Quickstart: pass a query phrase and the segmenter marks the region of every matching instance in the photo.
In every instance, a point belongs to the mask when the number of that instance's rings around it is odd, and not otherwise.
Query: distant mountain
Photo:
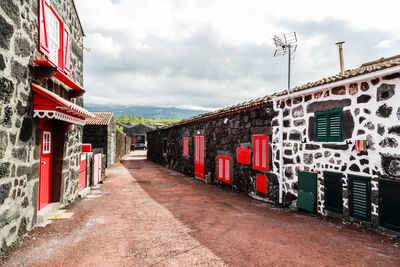
[[[115,117],[119,117],[123,115],[133,114],[131,115],[146,117],[162,119],[182,119],[191,117],[200,114],[207,112],[203,110],[194,110],[175,108],[169,107],[143,106],[128,106],[108,105],[84,104],[86,109],[91,112],[113,112]]]

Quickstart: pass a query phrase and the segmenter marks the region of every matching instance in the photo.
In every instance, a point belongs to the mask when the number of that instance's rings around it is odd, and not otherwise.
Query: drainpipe
[[[279,142],[278,140],[279,145],[278,149],[280,154],[279,159],[279,180],[278,178],[279,184],[279,203],[282,204],[283,202],[283,174],[284,176],[283,169],[283,143],[284,145],[283,138],[283,109],[278,107],[277,102],[278,104],[278,102],[274,100],[273,103],[274,103],[274,107],[276,111],[279,111],[279,121],[278,119],[279,127]]]
[[[283,168],[284,163],[283,158],[284,143],[283,138],[283,109],[280,109],[279,121],[280,121],[279,127],[280,139],[280,173],[279,192],[279,203],[282,204],[283,202],[283,177],[284,173]]]

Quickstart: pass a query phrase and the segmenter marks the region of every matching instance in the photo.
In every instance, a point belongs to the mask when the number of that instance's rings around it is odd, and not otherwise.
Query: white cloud
[[[235,1],[231,0],[154,0],[150,1],[128,0],[75,0],[87,37],[85,46],[90,47],[91,51],[85,54],[85,76],[86,102],[95,103],[134,104],[189,107],[216,108],[234,104],[286,88],[287,58],[272,58],[274,48],[271,37],[275,34],[298,31],[299,45],[293,65],[293,86],[338,73],[339,69],[336,42],[344,41],[345,66],[350,69],[364,62],[396,54],[395,44],[400,40],[400,25],[397,21],[397,1],[381,1],[378,5],[362,1],[338,0],[334,3],[316,0],[275,2],[262,0]]]
[[[382,48],[382,49],[391,47],[392,43],[392,41],[390,40],[382,40],[384,41],[380,41],[376,46],[378,48]]]
[[[110,58],[115,60],[119,59],[120,56],[123,49],[123,46],[111,37],[106,37],[104,36],[100,33],[88,33],[86,41],[87,45],[96,56],[107,57],[105,58],[110,57]]]

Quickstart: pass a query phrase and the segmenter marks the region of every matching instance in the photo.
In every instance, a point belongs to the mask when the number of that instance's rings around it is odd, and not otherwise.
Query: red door
[[[43,208],[51,202],[52,170],[52,131],[50,127],[49,128],[43,129],[41,135],[41,149],[40,166],[39,181],[38,204],[38,210]]]
[[[195,177],[201,178],[204,179],[204,136],[195,136]]]
[[[81,156],[81,161],[80,165],[79,176],[78,191],[79,191],[86,187],[87,183],[85,182],[87,181],[86,176],[87,172],[86,174],[87,158],[86,153],[82,153]]]

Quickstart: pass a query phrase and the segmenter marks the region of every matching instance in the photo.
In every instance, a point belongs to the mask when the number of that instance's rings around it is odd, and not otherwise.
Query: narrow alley
[[[213,266],[226,265],[251,266],[272,265],[309,266],[334,265],[351,266],[394,266],[400,263],[400,243],[398,238],[391,238],[364,228],[343,224],[341,221],[278,208],[268,203],[252,199],[226,188],[208,185],[195,179],[155,164],[145,159],[145,152],[137,151],[124,157],[121,162],[108,169],[104,184],[93,188],[88,196],[70,205],[66,211],[75,213],[70,219],[52,221],[46,225],[37,227],[19,240],[17,245],[1,258],[3,266],[123,266],[166,265],[185,266],[192,265]]]

